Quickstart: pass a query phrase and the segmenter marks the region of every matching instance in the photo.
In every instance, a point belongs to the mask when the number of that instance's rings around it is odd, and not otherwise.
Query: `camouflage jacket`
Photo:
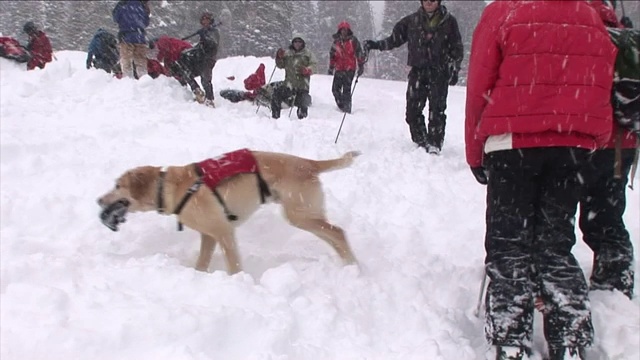
[[[306,47],[296,52],[291,46],[285,53],[284,58],[276,58],[276,65],[278,68],[285,69],[285,82],[287,86],[293,89],[299,89],[308,91],[310,87],[310,76],[306,76],[301,73],[302,69],[308,67],[315,73],[317,63],[314,55]]]

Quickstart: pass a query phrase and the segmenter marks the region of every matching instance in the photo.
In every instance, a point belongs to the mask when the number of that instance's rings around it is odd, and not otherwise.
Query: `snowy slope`
[[[217,98],[215,110],[193,103],[189,92],[172,79],[118,80],[101,71],[84,69],[85,52],[61,51],[45,69],[28,72],[10,62],[0,59],[0,268],[0,356],[1,360],[114,359],[261,359],[268,360],[363,359],[483,359],[485,350],[483,320],[473,316],[482,276],[485,188],[475,182],[464,160],[463,128],[465,87],[450,88],[447,135],[442,156],[431,156],[412,146],[404,119],[405,83],[362,78],[355,89],[353,114],[347,116],[338,143],[333,144],[342,118],[332,99],[330,76],[313,75],[311,93],[314,102],[308,119],[300,121],[285,110],[279,120],[271,119],[268,109]],[[229,277],[218,252],[208,274],[192,270],[199,247],[198,234],[188,229],[177,233],[175,219],[153,213],[131,214],[119,232],[113,233],[99,222],[96,198],[110,188],[122,171],[140,165],[182,165],[246,147],[326,160],[353,149],[364,152],[351,168],[322,175],[330,221],[344,228],[363,268],[343,267],[331,249],[320,240],[285,223],[276,205],[267,205],[236,232],[245,272]],[[597,292],[591,295],[597,343],[591,358],[640,360],[640,300],[630,301],[619,293]],[[238,57],[219,61],[214,71],[214,90],[242,89],[242,80],[264,62],[270,76],[274,62],[268,58]],[[640,235],[640,202],[637,190],[629,193],[626,219],[637,249]],[[591,269],[591,252],[579,241],[575,251],[587,275]],[[536,318],[535,360],[545,353],[540,316]],[[285,74],[278,69],[272,79],[281,80]]]

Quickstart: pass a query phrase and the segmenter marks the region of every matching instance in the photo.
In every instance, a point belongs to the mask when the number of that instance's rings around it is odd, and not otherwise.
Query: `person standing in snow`
[[[467,88],[465,130],[466,159],[476,180],[487,187],[485,258],[486,273],[489,278],[486,297],[485,333],[492,348],[487,358],[504,359],[528,359],[533,338],[534,300],[544,314],[544,334],[548,345],[549,359],[584,359],[584,352],[594,341],[587,282],[571,250],[576,241],[574,228],[577,205],[583,189],[583,170],[590,152],[605,145],[611,135],[612,107],[610,102],[616,49],[601,21],[585,0],[494,1],[486,7],[473,34]]]
[[[29,39],[26,49],[30,52],[31,58],[27,63],[27,70],[32,70],[37,67],[43,69],[47,63],[51,62],[53,54],[51,45],[49,40],[45,33],[36,26],[32,21],[27,21],[23,27],[23,31],[28,35]]]
[[[589,154],[585,189],[580,202],[579,225],[584,241],[593,251],[593,264],[589,287],[593,290],[618,290],[630,298],[633,294],[634,282],[634,248],[624,222],[623,216],[626,206],[626,186],[629,180],[629,175],[635,156],[638,138],[631,131],[620,128],[615,120],[612,124],[612,136],[604,148]],[[589,3],[596,10],[607,27],[616,28],[625,27],[617,19],[614,9],[602,0],[593,0]],[[616,164],[616,142],[620,143],[620,163]],[[615,167],[619,165],[619,177],[615,176]]]
[[[334,40],[329,53],[329,67],[328,74],[333,75],[332,92],[337,105],[339,109],[347,113],[351,113],[352,103],[352,97],[351,90],[353,79],[357,71],[357,77],[361,76],[364,70],[365,55],[358,39],[354,36],[349,23],[343,20],[338,26],[338,32],[332,36]]]
[[[118,37],[120,44],[120,60],[123,76],[127,77],[134,78],[134,72],[133,68],[135,63],[135,71],[138,78],[147,74],[147,55],[148,47],[146,39],[146,29],[149,25],[150,17],[150,9],[147,1],[133,0],[120,0],[113,9],[112,14],[113,20],[118,24],[119,30]]]
[[[92,67],[106,71],[107,73],[116,72],[116,66],[119,60],[119,55],[117,39],[114,35],[100,27],[94,35],[88,47],[86,63],[86,68],[89,69]]]
[[[219,31],[214,23],[213,15],[209,12],[204,12],[200,18],[201,29],[181,40],[186,40],[194,36],[199,36],[199,41],[193,50],[182,52],[189,57],[184,62],[190,62],[190,66],[183,67],[181,76],[190,86],[196,97],[197,101],[211,107],[215,107],[213,87],[212,83],[213,69],[216,63],[220,37]],[[200,75],[204,94],[193,78]],[[189,71],[190,67],[194,71]]]
[[[411,68],[408,78],[408,85],[406,95],[406,121],[409,126],[412,141],[431,154],[439,154],[443,145],[445,132],[448,85],[456,85],[463,56],[463,46],[461,36],[456,18],[441,4],[441,0],[421,0],[421,6],[418,11],[403,18],[394,27],[390,37],[377,41],[365,40],[365,52],[371,49],[380,50],[390,50],[407,43],[408,53],[408,64]],[[429,103],[429,116],[427,129],[423,112],[427,99]]]
[[[277,67],[285,70],[285,75],[284,86],[275,87],[271,103],[272,118],[279,119],[283,101],[293,96],[294,98],[294,106],[298,106],[297,113],[298,120],[308,117],[308,108],[311,103],[311,98],[309,94],[310,84],[310,77],[314,72],[316,65],[315,55],[307,48],[304,39],[300,36],[295,36],[292,40],[288,50],[285,50],[281,48],[277,50],[275,62]]]

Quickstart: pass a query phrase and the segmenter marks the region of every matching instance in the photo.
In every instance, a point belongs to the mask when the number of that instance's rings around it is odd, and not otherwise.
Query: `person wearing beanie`
[[[27,63],[27,70],[32,70],[37,67],[43,69],[47,63],[51,62],[53,57],[51,44],[49,39],[43,31],[39,29],[32,21],[29,21],[23,25],[23,31],[28,35],[29,39],[26,49],[30,52],[31,58]]]
[[[407,65],[411,67],[406,94],[406,112],[405,119],[409,127],[412,141],[431,154],[439,154],[444,143],[448,86],[457,84],[459,71],[463,57],[463,46],[457,20],[438,0],[422,0],[419,10],[403,18],[394,26],[391,36],[379,41],[369,40],[364,41],[365,50],[391,50],[407,43],[408,53]],[[428,100],[429,106],[428,126],[426,125],[423,110]]]
[[[285,75],[284,86],[275,88],[271,103],[272,118],[279,119],[282,105],[285,100],[293,96],[294,98],[294,104],[297,108],[297,115],[300,120],[308,116],[308,108],[311,103],[311,98],[309,94],[310,84],[310,77],[314,73],[316,65],[315,55],[308,49],[302,36],[294,36],[287,51],[281,48],[276,51],[276,67],[285,70]]]

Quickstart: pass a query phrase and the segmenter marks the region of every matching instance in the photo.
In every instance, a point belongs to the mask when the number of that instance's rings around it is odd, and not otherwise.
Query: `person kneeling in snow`
[[[299,119],[307,118],[308,112],[308,108],[311,102],[309,93],[310,83],[310,78],[313,73],[316,63],[315,56],[306,48],[305,41],[300,36],[296,36],[292,40],[288,50],[278,49],[275,60],[276,67],[285,69],[285,86],[275,88],[271,103],[272,118],[277,119],[280,117],[282,102],[289,97],[294,96],[294,105],[298,107],[297,114]]]
[[[47,63],[52,62],[52,48],[49,40],[45,33],[37,28],[37,26],[32,22],[30,21],[24,24],[23,31],[29,36],[29,41],[26,49],[31,53],[32,57],[27,64],[27,70],[32,70],[37,67],[43,69]]]
[[[31,55],[16,39],[9,37],[0,37],[0,57],[8,59],[13,60],[19,63],[23,63],[27,62],[31,59]]]

